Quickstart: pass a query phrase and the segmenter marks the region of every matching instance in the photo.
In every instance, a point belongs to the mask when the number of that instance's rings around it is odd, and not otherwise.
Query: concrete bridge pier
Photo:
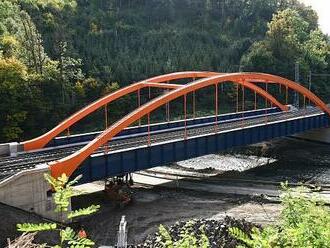
[[[44,173],[49,173],[49,167],[45,164],[43,164],[34,169],[22,171],[0,182],[0,202],[29,212],[35,213],[43,217],[56,221],[61,221],[61,213],[55,213],[55,208],[56,206],[53,200],[52,196],[50,192],[51,188],[47,181],[44,178]]]

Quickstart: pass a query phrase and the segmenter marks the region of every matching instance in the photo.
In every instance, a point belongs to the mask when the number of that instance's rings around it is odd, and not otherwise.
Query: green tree
[[[328,73],[330,57],[329,52],[329,41],[317,28],[317,14],[296,0],[141,0],[137,1],[127,0],[78,0],[1,0],[0,5],[0,59],[14,58],[25,66],[28,75],[20,87],[25,89],[25,97],[19,98],[20,103],[13,107],[13,113],[17,113],[16,117],[7,119],[4,115],[0,115],[0,123],[6,123],[10,134],[4,139],[4,125],[0,125],[0,140],[31,138],[48,130],[80,107],[100,96],[107,91],[108,82],[118,82],[119,87],[153,76],[168,72],[184,70],[201,70],[231,72],[238,71],[240,61],[245,70],[270,72],[292,78],[294,64],[297,60],[301,63],[302,78],[307,77],[309,69],[319,73]],[[320,96],[328,97],[330,90],[330,86],[325,83],[325,78],[313,79],[313,87]],[[134,96],[116,104],[109,109],[112,113],[122,113],[130,109]],[[208,100],[201,100],[201,106],[208,106]],[[225,92],[231,102],[233,94]],[[96,130],[98,125],[96,120],[92,129]],[[119,114],[109,115],[118,118]],[[178,108],[174,103],[172,108]],[[26,118],[19,123],[16,121]]]
[[[0,97],[1,99],[0,110],[1,113],[0,122],[1,131],[0,136],[3,141],[18,140],[23,131],[22,127],[21,125],[26,118],[26,112],[24,109],[24,103],[29,96],[27,91],[28,87],[27,82],[27,69],[21,62],[14,58],[2,59],[0,57]]]
[[[67,44],[66,42],[60,42],[58,47],[59,51],[59,60],[58,67],[60,74],[60,78],[62,86],[62,99],[63,103],[67,102],[66,98],[70,99],[69,103],[72,104],[75,102],[75,84],[84,79],[84,75],[81,69],[82,64],[82,60],[80,59],[76,59],[68,55]]]
[[[297,10],[291,9],[286,9],[275,14],[272,20],[268,25],[268,30],[266,34],[266,38],[262,41],[257,42],[252,45],[249,52],[242,57],[241,62],[245,70],[250,70],[261,71],[279,74],[287,77],[292,78],[294,74],[293,68],[295,63],[300,62],[302,73],[306,75],[310,69],[323,69],[328,66],[326,58],[329,54],[329,45],[324,34],[320,30],[316,29],[311,30],[311,26],[315,26],[310,20],[306,20],[301,16]]]
[[[5,58],[9,58],[14,57],[17,55],[17,51],[19,46],[19,43],[15,37],[11,35],[2,35],[0,39],[0,51],[2,51],[2,56]]]

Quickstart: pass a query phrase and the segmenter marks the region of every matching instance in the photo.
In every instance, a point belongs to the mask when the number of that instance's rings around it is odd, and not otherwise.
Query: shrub
[[[236,238],[244,242],[245,246],[244,247],[268,248],[269,247],[288,247],[297,248],[306,247],[321,248],[330,247],[330,212],[329,207],[325,206],[324,202],[317,193],[313,193],[305,187],[301,187],[290,189],[286,183],[282,185],[281,203],[283,207],[278,224],[269,226],[263,229],[254,228],[250,234],[246,234],[238,228],[230,228],[230,233]]]

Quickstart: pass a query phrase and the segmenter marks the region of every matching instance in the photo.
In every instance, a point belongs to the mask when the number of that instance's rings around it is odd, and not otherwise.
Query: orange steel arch
[[[286,86],[304,95],[322,109],[322,110],[330,115],[330,109],[314,94],[302,86],[292,81],[281,77],[268,74],[256,73],[231,73],[233,74],[217,75],[209,78],[201,79],[179,88],[157,98],[145,104],[115,123],[92,141],[84,147],[67,157],[60,160],[49,163],[51,173],[54,177],[58,177],[63,173],[65,173],[69,176],[76,170],[81,163],[97,149],[106,143],[118,133],[142,117],[150,113],[161,106],[177,98],[202,88],[213,85],[228,82],[235,82],[254,91],[276,105],[277,102],[275,98],[259,87],[249,82],[254,80],[261,79],[268,81],[273,81]]]
[[[22,142],[23,147],[24,151],[34,150],[42,148],[55,137],[70,127],[77,122],[91,113],[111,102],[121,97],[129,94],[143,88],[148,87],[154,87],[161,88],[174,89],[178,87],[177,85],[169,84],[160,84],[163,82],[168,82],[173,80],[189,78],[202,78],[214,76],[224,74],[222,73],[211,72],[195,71],[189,71],[185,72],[177,72],[154,77],[139,82],[120,89],[108,95],[93,102],[75,113],[69,117],[52,129],[46,133],[40,136],[30,140]]]

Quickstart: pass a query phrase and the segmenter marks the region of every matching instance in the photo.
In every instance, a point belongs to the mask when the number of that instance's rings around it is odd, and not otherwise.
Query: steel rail
[[[49,154],[46,152],[41,152],[31,153],[27,155],[35,155],[31,157],[24,158],[23,161],[19,158],[11,158],[12,162],[8,164],[9,160],[3,164],[0,164],[0,179],[4,174],[9,175],[25,169],[33,168],[38,164],[52,161],[63,157],[69,155],[82,147],[80,146],[76,147],[71,147],[67,149],[62,148],[60,149],[50,151]],[[132,148],[146,145],[147,141],[147,136],[145,133],[144,136],[129,138],[121,140],[115,140],[111,141],[107,144],[111,152],[122,149]],[[153,134],[150,136],[152,144],[168,141],[175,139],[182,139],[184,136],[184,130],[182,126],[180,130],[171,131],[167,133]],[[195,136],[214,133],[214,122],[210,122],[207,126],[197,127],[192,129],[188,129],[187,133],[189,139]],[[304,117],[306,114],[304,110],[280,113],[269,117],[269,123],[280,120],[296,117]],[[235,121],[226,123],[222,123],[219,127],[218,132],[229,130],[237,128],[241,128],[241,120],[237,120]],[[247,127],[259,124],[264,122],[264,117],[262,116],[247,121]],[[321,113],[318,109],[314,108],[307,110],[307,114]],[[102,146],[92,154],[104,154]],[[1,163],[5,161],[0,161]]]

